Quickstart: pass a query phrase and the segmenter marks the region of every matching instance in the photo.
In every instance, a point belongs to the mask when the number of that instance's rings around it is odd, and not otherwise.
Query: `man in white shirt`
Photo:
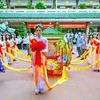
[[[21,48],[22,38],[19,36],[17,36],[16,41],[17,46],[20,50],[22,47]]]
[[[32,38],[34,38],[33,34],[31,32],[29,33],[28,34],[25,40],[26,42],[26,46],[28,54],[29,56],[30,54],[30,50],[29,43]]]

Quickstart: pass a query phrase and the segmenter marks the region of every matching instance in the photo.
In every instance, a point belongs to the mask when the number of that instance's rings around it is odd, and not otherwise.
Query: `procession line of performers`
[[[5,64],[10,65],[11,65],[14,60],[15,62],[15,59],[13,59],[9,56],[2,51],[5,50],[7,52],[13,55],[14,56],[15,56],[15,52],[10,49],[10,48],[15,49],[16,45],[15,35],[13,34],[11,35],[7,33],[5,35],[1,34],[0,35],[0,63],[2,60]],[[1,62],[0,70],[1,72],[5,72],[4,68],[3,67]],[[3,50],[2,50],[2,49],[3,49]]]
[[[30,40],[30,48],[33,53],[32,54],[32,66],[34,79],[36,90],[35,88],[35,92],[36,94],[43,93],[44,93],[45,85],[50,89],[54,87],[49,85],[51,84],[49,84],[46,70],[47,65],[46,54],[48,51],[48,42],[46,38],[42,37],[42,27],[39,25],[38,25],[35,27],[36,37]],[[6,50],[9,54],[10,53],[15,56],[15,53],[9,48],[13,48],[13,50],[16,46],[16,40],[14,35],[13,34],[11,39],[7,33],[6,35],[2,37],[2,35],[0,35],[0,56],[2,61],[6,63],[10,65],[15,60],[13,59],[7,55],[2,52],[2,49]],[[90,38],[89,43],[91,47],[92,45],[92,52],[96,47],[96,51],[92,58],[93,60],[88,59],[93,62],[89,62],[90,64],[94,62],[99,58],[100,58],[100,33],[98,33],[97,38],[92,38],[90,34]],[[98,71],[100,71],[100,65],[99,67],[100,63],[99,65],[100,62],[97,63],[97,64],[93,66],[93,70]],[[72,47],[71,47],[72,45],[70,44],[70,48],[68,52],[67,49],[68,51],[68,46],[66,43],[66,53],[70,52],[72,51]],[[0,71],[5,72],[4,68],[3,67],[1,63],[0,66],[1,64],[0,69]],[[55,84],[59,84],[66,80],[66,77],[64,81],[63,79],[57,83]],[[71,54],[69,59],[71,60],[72,57]],[[5,59],[2,58],[7,58],[7,61],[5,62]],[[3,41],[2,39],[3,37]],[[4,56],[6,57],[3,57]]]
[[[92,52],[94,52],[93,56],[89,58],[88,63],[90,65],[91,65],[97,61],[100,57],[100,32],[97,32],[97,35],[96,33],[94,34],[90,34],[89,37],[86,37],[85,33],[82,38],[81,36],[80,35],[81,40],[79,44],[79,45],[83,44],[83,45],[87,46],[87,50],[86,48],[83,53],[86,51],[90,50],[88,54],[84,56],[85,57],[81,59],[83,60],[85,58],[86,60],[86,57],[90,56]],[[92,67],[93,71],[95,71],[100,72],[100,64],[99,66],[100,61],[97,62],[99,63],[94,64]],[[68,41],[64,36],[65,41],[68,42]],[[82,39],[86,42],[84,42],[82,44]],[[79,59],[81,57],[80,53],[79,55]],[[89,49],[91,46],[92,49],[91,50]],[[77,50],[78,52],[78,47]],[[95,49],[96,49],[96,50],[95,51]],[[72,62],[73,62],[73,61],[72,60]]]
[[[88,61],[89,64],[91,64],[97,61],[100,57],[100,32],[98,32],[97,36],[96,34],[94,35],[90,35],[89,38],[89,44],[91,48],[92,46],[92,49],[89,54],[91,54],[91,53],[95,48],[96,50],[94,54]],[[95,64],[92,68],[94,71],[99,71],[100,73],[100,60],[99,62]]]
[[[57,85],[60,84],[68,79],[67,76],[65,67],[64,69],[62,77],[53,85],[51,86],[49,83],[46,70],[47,65],[46,58],[47,60],[46,56],[46,52],[48,52],[48,43],[47,39],[41,36],[42,30],[41,26],[37,26],[36,29],[37,36],[34,38],[30,40],[30,48],[33,53],[31,54],[33,54],[32,57],[32,66],[34,78],[34,82],[36,87],[35,93],[37,94],[39,93],[43,93],[44,91],[45,85],[47,86],[49,90],[53,88]],[[15,60],[11,58],[13,57],[9,56],[3,52],[2,51],[4,50],[10,54],[13,54],[11,55],[16,56],[14,51],[11,49],[16,49],[16,40],[15,35],[12,34],[12,36],[10,39],[10,34],[6,34],[4,35],[0,34],[0,52],[1,56],[0,57],[2,62],[6,63],[7,65],[11,65]],[[5,72],[4,68],[3,67],[1,62],[0,70],[3,72]],[[35,40],[35,45],[33,41],[33,40]],[[6,62],[5,60],[6,57]]]

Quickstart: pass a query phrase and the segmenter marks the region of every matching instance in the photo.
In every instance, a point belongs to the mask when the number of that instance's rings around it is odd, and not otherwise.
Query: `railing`
[[[54,13],[59,12],[100,12],[100,9],[46,9],[44,10],[40,9],[42,10],[35,9],[29,10],[31,9],[27,10],[29,9],[0,9],[0,12],[21,12],[25,13],[30,12],[36,12],[34,13],[38,12],[36,13],[41,12],[45,12],[45,13],[49,12],[47,13],[52,12]]]

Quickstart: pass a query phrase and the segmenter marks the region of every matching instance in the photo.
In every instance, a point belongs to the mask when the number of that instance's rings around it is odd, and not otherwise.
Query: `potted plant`
[[[86,9],[87,8],[86,4],[79,4],[78,8],[81,9]]]
[[[35,8],[38,9],[46,9],[46,7],[43,2],[40,1],[36,3]]]

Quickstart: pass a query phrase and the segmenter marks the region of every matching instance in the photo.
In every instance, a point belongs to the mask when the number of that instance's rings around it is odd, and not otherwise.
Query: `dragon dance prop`
[[[2,32],[3,33],[7,31],[7,32],[13,34],[11,33],[15,33],[15,29],[14,28],[10,28],[8,25],[8,24],[7,20],[5,23],[4,21],[1,25],[0,23],[0,32]]]

